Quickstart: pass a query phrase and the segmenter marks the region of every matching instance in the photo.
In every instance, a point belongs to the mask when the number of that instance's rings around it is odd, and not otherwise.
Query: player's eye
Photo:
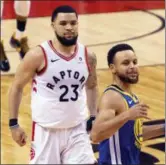
[[[71,21],[70,25],[71,24],[73,26],[77,24],[77,21]]]
[[[125,65],[129,65],[129,60],[125,60],[125,62],[124,60],[122,64]]]
[[[61,20],[60,25],[65,26],[67,25],[67,22],[66,21],[62,21]]]
[[[133,63],[135,66],[138,62],[136,58],[133,62]]]

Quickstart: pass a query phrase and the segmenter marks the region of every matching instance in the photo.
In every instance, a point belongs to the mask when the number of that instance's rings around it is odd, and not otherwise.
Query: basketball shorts
[[[56,129],[44,128],[37,124],[38,123],[33,123],[32,136],[31,148],[30,157],[30,164],[92,164],[96,163],[96,159],[93,152],[89,137],[86,131],[85,124],[86,123],[82,123],[77,126],[73,128],[63,129]]]

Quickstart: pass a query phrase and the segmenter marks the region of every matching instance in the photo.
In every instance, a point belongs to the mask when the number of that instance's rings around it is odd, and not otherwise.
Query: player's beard
[[[139,80],[139,75],[137,75],[135,79],[130,78],[122,74],[120,74],[118,73],[117,75],[122,82],[132,84],[136,84]]]
[[[72,39],[67,39],[64,37],[59,36],[55,31],[55,33],[57,38],[59,42],[63,45],[69,47],[67,46],[72,46],[76,44],[78,36],[78,35],[73,37]]]

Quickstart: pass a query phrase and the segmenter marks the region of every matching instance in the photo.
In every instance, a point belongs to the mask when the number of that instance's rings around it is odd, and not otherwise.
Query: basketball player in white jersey
[[[90,111],[90,116],[96,116],[97,88],[96,63],[95,55],[88,52],[85,46],[77,42],[78,32],[78,20],[76,11],[69,6],[60,6],[53,11],[52,18],[52,27],[55,33],[55,39],[47,41],[29,51],[24,58],[17,70],[13,84],[9,93],[9,108],[10,118],[9,125],[11,129],[12,136],[14,140],[18,145],[23,146],[26,144],[26,135],[24,131],[18,123],[18,112],[24,86],[31,80],[33,79],[32,88],[32,95],[31,104],[33,124],[32,132],[31,155],[30,164],[95,164],[96,160],[94,156],[91,144],[86,129],[86,120],[88,116],[88,108]]]
[[[22,1],[17,1],[15,0],[14,3],[14,9],[16,16],[16,30],[13,34],[10,40],[10,45],[14,48],[19,52],[21,58],[23,58],[26,52],[27,53],[29,49],[28,43],[28,39],[25,34],[26,29],[27,19],[29,15],[30,10],[31,2],[30,0]],[[10,70],[10,64],[4,49],[3,40],[1,40],[0,43],[0,49],[1,55],[0,53],[1,58],[0,63],[0,67],[2,71],[7,72]],[[2,22],[2,18],[4,7],[4,1],[1,1],[1,20]],[[3,31],[5,30],[1,30],[1,39],[3,39]],[[9,10],[8,12],[10,12]]]

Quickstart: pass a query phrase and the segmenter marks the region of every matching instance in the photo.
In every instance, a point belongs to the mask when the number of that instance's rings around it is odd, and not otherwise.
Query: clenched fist
[[[21,127],[16,127],[18,128],[11,128],[12,137],[15,142],[20,146],[24,146],[26,143],[26,141],[27,137],[24,131]]]

